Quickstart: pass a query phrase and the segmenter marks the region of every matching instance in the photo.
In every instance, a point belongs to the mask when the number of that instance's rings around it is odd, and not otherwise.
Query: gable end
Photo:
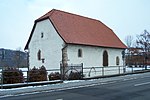
[[[66,43],[66,42],[59,33],[57,29],[49,17],[46,18],[38,20],[35,20],[32,30],[26,45],[24,49],[25,50],[27,50],[30,42],[33,35],[33,33],[35,29],[37,23],[44,20],[49,19],[49,20],[58,34],[65,43]]]

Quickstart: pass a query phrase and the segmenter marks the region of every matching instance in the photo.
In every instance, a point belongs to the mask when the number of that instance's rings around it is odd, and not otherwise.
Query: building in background
[[[146,67],[150,65],[150,52],[146,52],[142,50],[144,49],[140,48],[128,48],[127,50],[126,48],[125,61],[126,66],[131,67]]]

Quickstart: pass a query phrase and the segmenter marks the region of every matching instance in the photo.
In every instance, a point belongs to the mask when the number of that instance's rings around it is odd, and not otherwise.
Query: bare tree
[[[133,36],[129,35],[125,37],[125,41],[128,48],[132,47],[133,43]]]
[[[14,56],[13,54],[12,60],[15,66],[13,67],[19,68],[20,66],[20,50],[16,50],[15,52],[14,50]]]
[[[144,52],[149,52],[150,50],[150,34],[147,30],[143,30],[145,31],[141,34],[137,36],[137,40],[136,41],[138,49],[139,48],[143,49]]]
[[[3,68],[1,69],[8,67],[10,67],[5,58],[5,49],[1,49],[3,50],[0,52],[0,66],[1,64],[0,68]]]
[[[13,53],[15,53],[13,57],[13,62],[14,62],[16,66],[15,67],[19,68],[24,67],[25,64],[26,66],[27,61],[26,63],[26,59],[25,61],[24,58],[22,56],[22,52],[20,47],[18,48],[17,48],[15,52]]]
[[[143,53],[142,51],[143,54],[145,63],[144,62],[145,66],[145,69],[147,69],[148,60],[149,58],[148,59],[150,52],[150,33],[146,30],[144,30],[144,32],[137,36],[137,41],[136,39],[137,47],[142,49]]]

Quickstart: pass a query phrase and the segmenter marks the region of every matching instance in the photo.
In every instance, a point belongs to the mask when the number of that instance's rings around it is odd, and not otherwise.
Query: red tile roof
[[[57,31],[58,33],[66,43],[73,44],[87,45],[94,46],[108,47],[115,48],[126,48],[126,47],[122,42],[116,35],[113,31],[101,22],[98,20],[93,19],[70,13],[58,10],[52,9],[54,10],[52,10],[36,20],[36,22],[49,18],[52,23]],[[28,44],[28,42],[25,48],[26,50]],[[32,35],[32,32],[31,33]],[[30,41],[30,38],[29,39]]]

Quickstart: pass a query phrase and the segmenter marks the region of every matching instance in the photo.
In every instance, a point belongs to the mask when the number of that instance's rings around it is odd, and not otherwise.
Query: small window
[[[39,60],[41,60],[41,50],[39,50],[37,54],[38,61]]]
[[[78,57],[82,57],[82,49],[78,49]]]
[[[44,33],[42,31],[41,33],[41,38],[45,37],[44,36]]]
[[[117,55],[116,60],[116,65],[119,65],[119,57]]]

